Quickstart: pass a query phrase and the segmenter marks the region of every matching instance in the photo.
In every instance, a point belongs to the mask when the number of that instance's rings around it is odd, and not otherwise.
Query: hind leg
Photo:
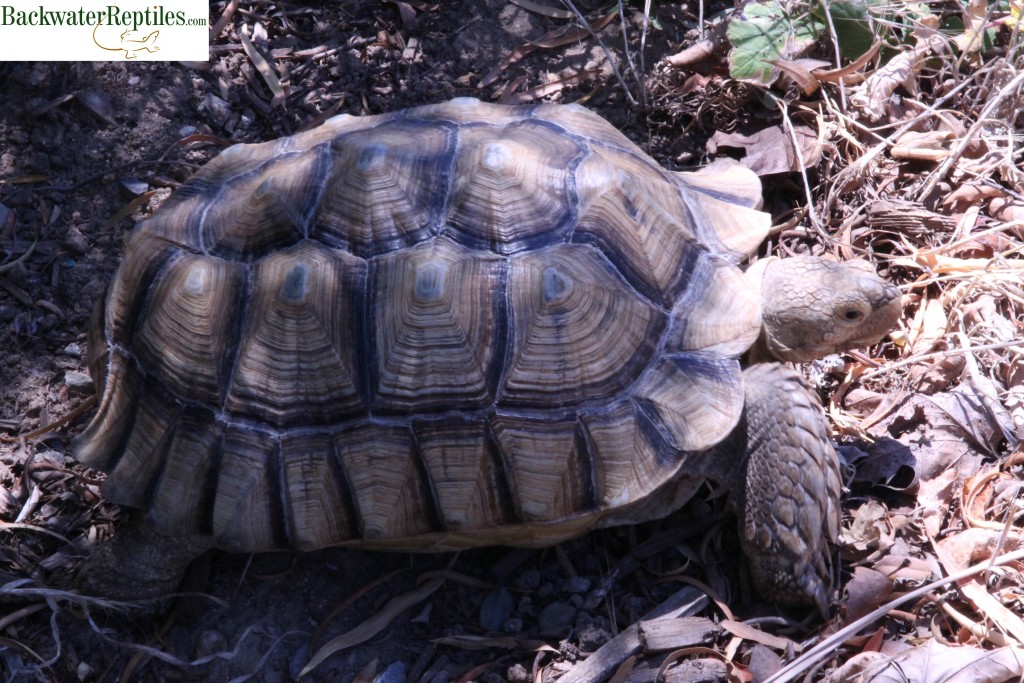
[[[165,596],[177,590],[190,563],[212,547],[210,538],[197,536],[170,537],[159,534],[135,520],[122,524],[112,540],[96,548],[83,566],[78,577],[78,584],[83,593],[121,600],[142,600]]]

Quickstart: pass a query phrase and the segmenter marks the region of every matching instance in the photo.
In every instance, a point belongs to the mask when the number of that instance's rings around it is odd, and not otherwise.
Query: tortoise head
[[[754,353],[755,357],[794,362],[805,362],[875,342],[895,326],[901,313],[901,297],[898,289],[878,276],[871,264],[862,260],[836,262],[814,257],[803,256],[783,259],[764,259],[748,269],[748,276],[760,284],[763,302],[762,334]]]

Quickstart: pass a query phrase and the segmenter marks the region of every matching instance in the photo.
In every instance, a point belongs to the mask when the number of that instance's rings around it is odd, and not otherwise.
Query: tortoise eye
[[[862,319],[864,316],[864,312],[859,309],[848,309],[841,314],[846,320],[851,321],[856,321]]]

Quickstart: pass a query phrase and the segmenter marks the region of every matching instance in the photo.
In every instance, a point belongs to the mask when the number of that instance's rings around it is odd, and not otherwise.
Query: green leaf
[[[726,33],[732,48],[729,55],[730,75],[735,79],[755,82],[769,86],[778,76],[778,69],[770,62],[783,58],[788,59],[798,56],[821,35],[825,24],[808,12],[792,18],[777,0],[747,4],[730,23]]]
[[[861,0],[830,0],[827,5],[827,9],[833,24],[839,44],[840,54],[843,58],[853,60],[865,53],[871,47],[875,38],[868,16],[869,4]],[[821,4],[816,4],[814,8],[814,14],[822,23],[826,23],[826,7]]]

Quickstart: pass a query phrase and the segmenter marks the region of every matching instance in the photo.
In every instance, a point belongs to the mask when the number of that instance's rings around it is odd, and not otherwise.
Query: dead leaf
[[[765,632],[751,625],[725,618],[720,624],[722,628],[737,637],[760,644],[773,649],[785,652],[791,649],[798,649],[796,643],[790,639]]]
[[[780,125],[767,128],[751,135],[732,133],[716,132],[708,144],[708,152],[715,153],[719,147],[727,147],[743,149],[747,154],[740,162],[759,176],[780,173],[799,172],[804,168],[810,168],[818,163],[821,154],[817,134],[808,126],[795,126],[794,129],[801,148],[800,158],[795,152],[792,140],[788,132]]]
[[[863,81],[864,75],[858,72],[866,66],[878,53],[881,47],[881,41],[876,41],[865,53],[849,64],[839,69],[831,70],[816,69],[812,73],[819,81],[836,84],[843,83],[847,85],[852,85]]]
[[[768,61],[776,67],[799,87],[805,95],[810,95],[817,91],[820,86],[818,78],[813,73],[811,69],[830,64],[819,60],[806,59],[792,60],[779,59]]]
[[[980,184],[966,183],[956,188],[942,200],[941,204],[945,207],[954,207],[954,210],[962,210],[967,205],[979,204],[982,200],[997,197],[1006,197],[1005,191],[999,188]]]
[[[892,579],[881,572],[865,567],[855,567],[853,579],[846,585],[845,611],[843,615],[843,624],[851,623],[875,610],[891,598],[893,591]]]
[[[954,37],[954,42],[961,51],[967,53],[975,53],[980,51],[983,45],[983,40],[987,17],[987,0],[971,0],[964,9],[962,14],[964,26],[964,32]]]
[[[961,477],[952,469],[948,469],[931,478],[923,480],[920,484],[918,492],[918,502],[926,532],[936,538],[941,532],[948,520],[950,506],[953,501],[953,486]]]
[[[869,120],[874,122],[885,116],[892,97],[898,87],[903,86],[910,94],[917,93],[917,75],[926,59],[933,52],[942,48],[942,38],[925,27],[914,32],[917,40],[913,48],[895,56],[884,66],[878,69],[856,88],[850,99],[851,104],[864,112]]]
[[[923,644],[903,651],[884,662],[876,662],[865,669],[856,679],[876,683],[905,683],[912,681],[935,683],[1001,683],[1015,679],[1024,673],[1024,648],[1008,647],[991,650],[965,646],[955,647],[948,646],[935,639],[930,639]]]
[[[869,500],[853,512],[853,518],[849,529],[844,528],[842,542],[853,546],[859,550],[866,550],[881,547],[887,547],[888,544],[883,545],[881,540],[891,536],[891,530],[886,522],[887,514],[885,508],[876,501]]]
[[[239,35],[244,51],[258,71],[272,94],[271,107],[277,107],[284,103],[286,95],[285,90],[272,67],[250,41],[248,25],[243,25]]]
[[[927,353],[934,349],[937,344],[943,340],[946,334],[948,322],[942,303],[939,299],[926,295],[925,299],[920,304],[908,332],[908,344],[907,355],[913,356]]]

